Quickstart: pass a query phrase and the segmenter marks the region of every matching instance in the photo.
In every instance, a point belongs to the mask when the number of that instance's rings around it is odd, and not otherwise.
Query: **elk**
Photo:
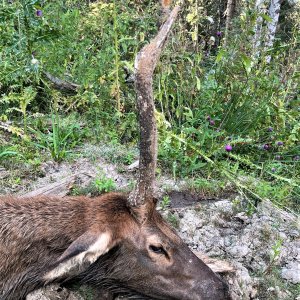
[[[156,209],[156,200],[154,196],[154,187],[157,145],[152,84],[153,72],[172,25],[180,8],[176,6],[160,29],[156,37],[138,53],[135,63],[137,100],[140,128],[140,152],[139,175],[136,187],[130,194],[110,193],[91,199],[82,196],[72,197],[39,196],[30,198],[19,198],[11,196],[0,196],[0,300],[23,300],[31,292],[48,284],[55,283],[66,285],[74,283],[85,284],[110,291],[111,295],[127,295],[135,299],[211,300],[225,300],[229,298],[227,285],[188,248],[173,229],[163,219]]]

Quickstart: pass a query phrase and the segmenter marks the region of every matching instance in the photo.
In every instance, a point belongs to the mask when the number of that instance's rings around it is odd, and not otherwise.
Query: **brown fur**
[[[6,196],[0,198],[0,299],[11,300],[24,299],[28,293],[46,284],[53,282],[75,282],[84,283],[103,288],[109,288],[118,293],[138,294],[159,299],[213,299],[195,295],[203,293],[199,287],[187,295],[186,289],[191,286],[191,279],[196,285],[201,281],[210,285],[220,286],[220,294],[214,294],[215,300],[225,299],[225,288],[221,280],[188,249],[175,232],[162,218],[155,208],[155,201],[147,202],[147,216],[141,224],[139,215],[145,215],[145,206],[133,209],[128,206],[127,195],[116,193],[110,193],[93,199],[85,197],[40,197],[23,199]],[[153,252],[152,246],[163,247],[165,254]],[[105,250],[102,249],[101,238],[109,236]],[[99,248],[105,252],[98,253]],[[92,252],[93,246],[97,251]]]

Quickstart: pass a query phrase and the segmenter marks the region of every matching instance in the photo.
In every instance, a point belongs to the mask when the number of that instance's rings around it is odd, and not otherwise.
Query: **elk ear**
[[[52,270],[48,272],[44,275],[44,279],[47,283],[59,278],[76,275],[85,270],[101,256],[106,253],[116,245],[116,241],[112,242],[112,234],[109,232],[96,232],[88,231],[75,240],[70,245],[54,264]]]

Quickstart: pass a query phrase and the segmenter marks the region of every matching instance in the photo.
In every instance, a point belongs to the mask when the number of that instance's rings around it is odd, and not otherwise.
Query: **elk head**
[[[156,210],[156,200],[149,201],[146,208],[142,206],[133,209],[128,204],[128,197],[121,194],[109,194],[111,198],[111,203],[118,218],[117,224],[110,233],[97,234],[94,239],[87,238],[93,243],[86,243],[82,241],[86,248],[95,249],[94,245],[101,241],[101,250],[105,249],[102,255],[98,257],[97,261],[73,279],[78,282],[106,288],[114,294],[128,296],[133,299],[213,300],[224,300],[229,299],[227,285],[196,256],[192,252],[171,227],[167,224]],[[73,249],[83,249],[82,245],[73,245]],[[88,257],[93,257],[93,253],[84,255]],[[70,256],[69,250],[63,256]],[[105,203],[102,198],[101,203]]]

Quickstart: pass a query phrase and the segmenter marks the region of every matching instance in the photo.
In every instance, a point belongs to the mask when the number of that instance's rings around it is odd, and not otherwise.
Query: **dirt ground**
[[[234,272],[220,274],[226,279],[230,286],[232,298],[237,300],[244,299],[275,299],[300,300],[300,241],[299,220],[295,215],[279,209],[269,201],[259,203],[253,211],[247,210],[247,200],[230,192],[218,198],[208,198],[188,189],[186,181],[175,181],[167,176],[159,176],[157,183],[157,195],[161,200],[165,194],[170,200],[159,207],[164,217],[175,226],[179,234],[190,247],[194,251],[203,253],[218,260],[224,260],[234,268]],[[82,155],[75,160],[58,164],[52,161],[45,162],[40,167],[40,177],[28,179],[23,187],[18,189],[7,186],[7,176],[2,175],[8,170],[0,168],[0,194],[16,192],[20,195],[53,185],[75,175],[74,180],[62,187],[62,191],[82,190],[98,177],[104,176],[112,179],[118,190],[132,190],[136,173],[136,164],[125,166],[107,159],[107,149],[88,145],[82,151]],[[26,300],[44,300],[65,299],[69,300],[90,299],[83,291],[69,291],[54,285],[29,295]]]

